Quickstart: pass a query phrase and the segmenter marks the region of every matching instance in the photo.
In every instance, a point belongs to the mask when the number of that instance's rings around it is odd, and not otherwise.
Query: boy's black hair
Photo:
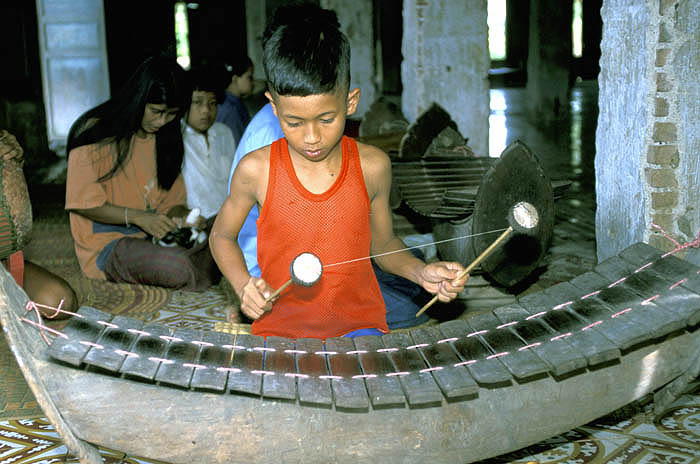
[[[184,149],[180,129],[179,120],[187,108],[186,104],[191,95],[185,84],[184,71],[171,56],[164,54],[147,58],[139,67],[115,96],[80,116],[72,125],[67,138],[67,153],[77,147],[93,144],[115,144],[117,149],[116,157],[111,170],[98,180],[103,181],[111,178],[121,167],[126,160],[131,146],[131,138],[141,127],[146,104],[163,104],[179,110],[174,120],[159,129],[156,135],[156,150],[157,178],[160,187],[168,191],[180,173]]]
[[[189,96],[186,108],[190,109],[192,93],[195,91],[213,92],[216,97],[217,103],[221,104],[224,100],[225,96],[225,89],[227,85],[227,81],[220,68],[213,65],[202,65],[192,68],[186,73],[187,83],[190,90]]]
[[[285,22],[283,17],[276,12],[265,37],[263,63],[269,89],[274,95],[303,96],[332,93],[338,90],[348,91],[350,83],[350,47],[348,39],[340,30],[335,13],[321,8],[315,5],[304,5],[302,15],[298,10]],[[272,31],[276,21],[280,22]]]
[[[252,61],[248,55],[242,52],[230,54],[223,64],[225,71],[228,76],[228,81],[229,83],[234,76],[240,77],[249,69],[254,66],[253,65]]]

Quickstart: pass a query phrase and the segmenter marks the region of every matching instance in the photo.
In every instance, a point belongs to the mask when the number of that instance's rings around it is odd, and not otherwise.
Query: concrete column
[[[573,12],[571,1],[551,0],[530,0],[530,24],[527,69],[527,83],[526,87],[528,110],[532,119],[545,126],[567,115],[569,110],[567,106],[572,48],[571,29]]]
[[[247,52],[254,66],[254,78],[261,81],[265,80],[265,75],[262,63],[263,56],[262,45],[262,37],[268,20],[266,6],[264,1],[256,0],[245,0],[246,28],[246,32]]]
[[[357,111],[351,118],[361,119],[377,97],[377,84],[375,80],[375,59],[373,17],[373,0],[354,0],[350,2],[339,0],[320,0],[320,6],[336,11],[342,30],[348,37],[351,47],[351,86],[361,88],[361,96]]]
[[[405,0],[403,8],[404,29],[402,47],[403,56],[402,71],[403,92],[402,97],[402,110],[407,119],[412,122],[434,102],[445,108],[457,124],[461,134],[469,139],[469,144],[476,154],[488,157],[488,131],[489,97],[488,71],[490,64],[487,31],[487,9],[485,0]]]
[[[700,65],[700,2],[696,0],[604,0],[602,12],[604,26],[603,31],[599,102],[600,110],[596,140],[596,182],[597,200],[596,233],[599,259],[604,259],[637,241],[644,241],[665,250],[674,249],[673,242],[664,237],[653,224],[658,225],[679,244],[693,240],[700,229],[699,191],[700,181],[700,89],[697,78],[697,70]]]

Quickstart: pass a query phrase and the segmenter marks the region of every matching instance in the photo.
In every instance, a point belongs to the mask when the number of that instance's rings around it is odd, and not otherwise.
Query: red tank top
[[[371,236],[370,223],[370,203],[363,177],[357,146],[352,138],[342,137],[342,164],[340,173],[332,186],[322,194],[310,193],[298,180],[292,164],[286,139],[282,138],[271,145],[269,177],[266,198],[257,222],[258,236],[258,259],[264,279],[276,289],[290,279],[290,265],[294,258],[304,252],[311,252],[320,258],[324,268],[320,280],[311,287],[304,287],[293,283],[283,291],[271,310],[253,323],[252,332],[257,335],[274,335],[292,338],[330,338],[363,328],[375,328],[388,332],[384,302],[369,258],[338,265],[333,264],[369,256]]]

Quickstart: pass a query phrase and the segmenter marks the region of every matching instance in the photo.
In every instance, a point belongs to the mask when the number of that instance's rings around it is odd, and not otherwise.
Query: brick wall
[[[679,236],[678,222],[681,206],[684,202],[684,190],[681,185],[679,168],[682,154],[679,150],[679,133],[678,120],[679,116],[678,99],[678,88],[673,64],[674,54],[677,49],[675,29],[676,10],[677,0],[659,0],[658,17],[651,20],[658,20],[658,34],[656,38],[655,66],[651,77],[654,81],[651,88],[654,92],[651,120],[652,130],[649,138],[645,172],[649,208],[647,212],[648,221],[659,226],[668,234],[681,242],[685,240]],[[666,251],[673,250],[674,244],[655,228],[650,228],[648,241],[651,245]]]

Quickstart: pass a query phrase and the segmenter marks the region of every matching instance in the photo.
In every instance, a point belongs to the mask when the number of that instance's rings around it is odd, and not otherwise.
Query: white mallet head
[[[320,258],[308,251],[297,256],[292,262],[290,266],[290,272],[293,282],[301,286],[310,287],[320,280],[322,274],[323,268]]]

